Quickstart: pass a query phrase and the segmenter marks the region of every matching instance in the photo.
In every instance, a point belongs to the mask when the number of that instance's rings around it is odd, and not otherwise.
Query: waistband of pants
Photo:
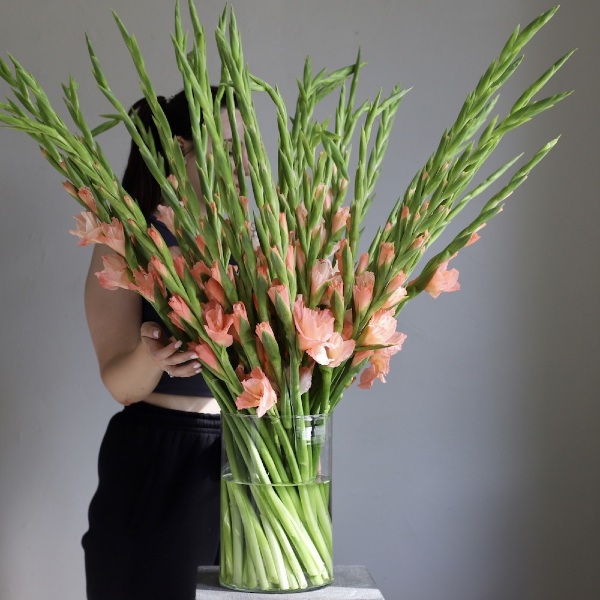
[[[131,419],[143,423],[154,424],[175,429],[184,430],[190,430],[219,433],[221,428],[221,419],[220,414],[199,413],[184,411],[161,407],[148,403],[142,401],[134,403],[125,407],[121,413],[122,417],[126,419]]]

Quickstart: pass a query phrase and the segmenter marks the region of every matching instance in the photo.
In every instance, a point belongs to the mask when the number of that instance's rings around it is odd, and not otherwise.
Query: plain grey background
[[[560,144],[482,233],[482,241],[461,253],[453,265],[460,270],[461,292],[417,298],[401,314],[399,329],[409,335],[402,352],[394,357],[388,382],[365,392],[351,387],[336,414],[334,464],[335,563],[365,564],[388,600],[593,600],[600,597],[600,423],[599,396],[600,373],[598,245],[600,214],[598,191],[599,6],[588,0],[567,0],[550,24],[526,47],[526,60],[501,97],[504,110],[541,71],[574,46],[580,49],[551,85],[551,91],[576,88],[576,93],[554,110],[510,136],[498,152],[505,161],[523,149],[531,153],[560,132]],[[86,528],[86,509],[96,484],[96,457],[107,421],[119,408],[102,387],[85,322],[81,297],[91,249],[80,249],[68,232],[79,207],[63,192],[59,175],[41,158],[35,144],[22,134],[3,129],[0,133],[1,216],[0,221],[1,322],[0,402],[0,599],[5,600],[79,600],[84,597],[83,556],[79,541]],[[374,206],[366,222],[366,242],[455,118],[461,103],[517,23],[525,24],[551,6],[543,0],[233,1],[252,71],[283,89],[291,111],[305,55],[311,54],[315,68],[337,68],[354,61],[359,46],[367,63],[358,93],[365,98],[400,81],[413,89],[400,109]],[[168,95],[181,89],[168,35],[173,30],[172,1],[35,0],[10,4],[4,0],[0,22],[0,50],[4,59],[10,51],[33,72],[60,106],[60,84],[73,74],[80,83],[82,104],[89,119],[110,109],[92,81],[83,32],[89,32],[113,89],[126,105],[139,97],[136,77],[110,11],[113,7],[139,39],[156,88]],[[196,3],[207,30],[212,74],[220,70],[212,36],[223,2],[200,0]],[[99,139],[118,173],[123,171],[129,141],[123,130],[107,133]],[[270,113],[265,109],[264,133],[272,148],[276,129]]]

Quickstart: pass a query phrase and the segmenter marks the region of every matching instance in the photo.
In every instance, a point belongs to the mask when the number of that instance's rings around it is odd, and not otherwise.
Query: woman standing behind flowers
[[[95,245],[85,289],[85,304],[88,323],[103,382],[113,397],[126,407],[110,420],[99,454],[99,485],[89,508],[89,529],[82,539],[85,554],[88,600],[181,600],[195,598],[197,565],[216,564],[218,557],[219,509],[220,421],[218,406],[202,376],[200,363],[195,353],[181,350],[181,343],[172,339],[151,305],[135,292],[122,289],[108,291],[102,285],[102,272],[111,259],[111,251],[104,245]],[[148,222],[156,228],[170,247],[178,245],[164,218],[160,189],[144,162],[136,144],[132,141],[130,155],[123,179],[123,187],[139,204]],[[202,198],[187,101],[184,92],[169,99],[159,98],[173,135],[177,137],[186,162],[187,174],[201,203]],[[147,100],[142,99],[132,107],[144,127],[152,133],[157,150],[162,154],[162,148]],[[231,139],[231,125],[224,107],[221,112],[224,141]],[[241,117],[236,109],[236,120],[241,131]]]

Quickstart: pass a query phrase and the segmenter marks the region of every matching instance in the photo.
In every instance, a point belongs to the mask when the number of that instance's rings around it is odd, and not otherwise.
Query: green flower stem
[[[238,485],[232,485],[229,491],[231,502],[238,509],[243,527],[245,543],[247,544],[246,549],[248,551],[256,569],[256,573],[260,586],[264,589],[269,589],[269,585],[264,563],[269,563],[268,559],[271,554],[266,539],[259,525],[258,519],[252,509],[248,499]]]
[[[289,578],[287,577],[288,568],[283,556],[280,546],[274,531],[270,524],[268,516],[263,513],[260,520],[268,542],[273,555],[275,567],[277,572],[276,579],[278,583],[278,587],[283,590],[286,590],[290,588]]]
[[[236,554],[234,544],[239,542],[240,538],[239,531],[239,524],[235,518],[239,519],[239,515],[233,517],[236,509],[230,502],[227,485],[222,479],[220,489],[220,513],[221,517],[220,528],[220,568],[226,579],[234,578],[234,568],[240,568],[241,564],[241,552]]]

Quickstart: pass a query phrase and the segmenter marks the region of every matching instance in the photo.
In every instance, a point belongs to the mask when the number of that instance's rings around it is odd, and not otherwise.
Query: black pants
[[[99,461],[99,485],[89,507],[89,529],[82,539],[85,557],[88,600],[194,600],[198,566],[218,564],[219,529],[220,419],[218,415],[197,414],[160,408],[144,403],[137,403],[127,407],[111,419],[100,450]]]

